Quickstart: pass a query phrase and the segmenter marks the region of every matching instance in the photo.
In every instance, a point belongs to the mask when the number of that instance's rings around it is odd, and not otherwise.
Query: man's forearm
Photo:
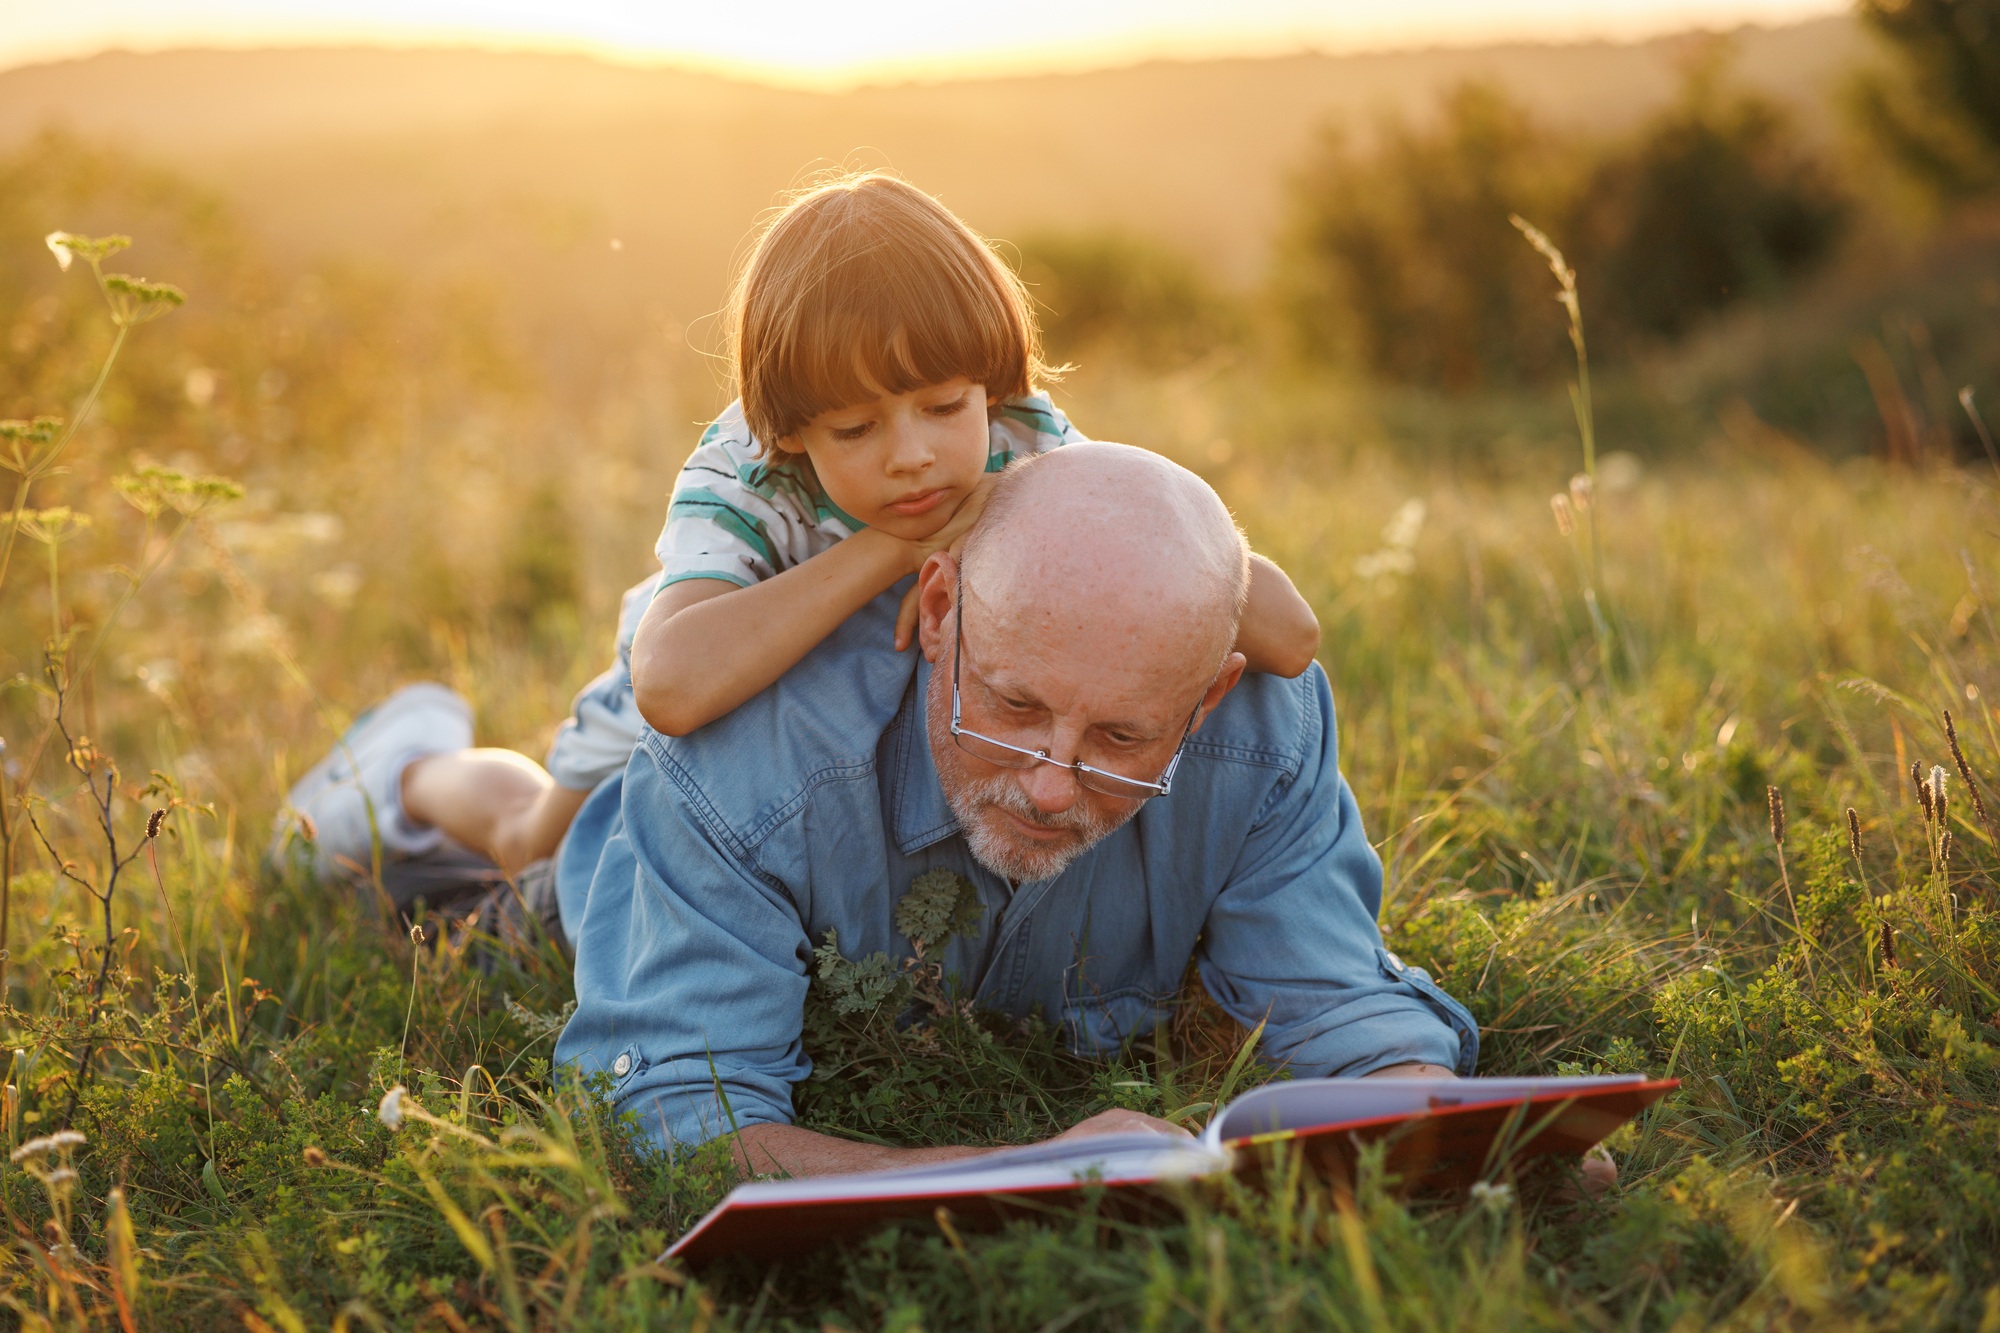
[[[796,1177],[842,1174],[915,1166],[973,1157],[989,1149],[974,1147],[895,1148],[842,1139],[789,1125],[759,1123],[732,1135],[734,1154],[739,1169],[750,1175],[781,1174]]]

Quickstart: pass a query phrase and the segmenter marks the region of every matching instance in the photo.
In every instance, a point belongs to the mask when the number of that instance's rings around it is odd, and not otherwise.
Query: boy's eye
[[[851,441],[863,438],[872,428],[874,423],[870,422],[864,422],[850,426],[840,426],[832,427],[830,432],[835,440],[842,441]]]
[[[964,410],[972,399],[969,391],[948,402],[932,406],[928,410],[933,416],[947,416],[954,415]]]

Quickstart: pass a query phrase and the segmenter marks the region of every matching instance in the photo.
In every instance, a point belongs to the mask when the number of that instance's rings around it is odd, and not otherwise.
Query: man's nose
[[[1075,772],[1067,768],[1045,763],[1036,765],[1023,774],[1022,786],[1025,793],[1039,811],[1051,815],[1064,813],[1074,805],[1080,794]]]

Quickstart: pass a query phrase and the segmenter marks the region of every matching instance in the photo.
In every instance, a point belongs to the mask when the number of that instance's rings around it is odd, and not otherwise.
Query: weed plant
[[[980,1234],[941,1218],[875,1233],[793,1264],[687,1273],[657,1256],[734,1182],[716,1150],[663,1158],[592,1084],[554,1078],[548,1059],[572,995],[560,957],[386,918],[373,901],[261,857],[284,778],[277,748],[320,749],[373,682],[363,633],[389,621],[485,698],[525,660],[554,682],[603,635],[584,622],[524,627],[494,655],[422,626],[423,594],[307,623],[228,538],[234,484],[149,462],[145,403],[123,399],[112,416],[6,425],[30,491],[5,517],[17,557],[0,589],[6,672],[7,941],[0,1302],[20,1328],[1402,1328],[1993,1327],[2000,1324],[2000,788],[1994,491],[1983,475],[1930,466],[1829,465],[1796,446],[1651,472],[1598,454],[1585,504],[1602,559],[1552,522],[1549,492],[1571,470],[1434,476],[1382,452],[1212,443],[1188,424],[1207,389],[1189,380],[1155,421],[1115,384],[1078,382],[1075,412],[1200,465],[1320,609],[1348,772],[1389,871],[1383,921],[1390,945],[1468,1002],[1483,1025],[1484,1073],[1635,1070],[1681,1078],[1682,1090],[1612,1140],[1620,1184],[1588,1203],[1532,1180],[1493,1179],[1462,1200],[1406,1201],[1376,1169],[1339,1194],[1280,1160],[1270,1191],[1188,1192],[1148,1220],[1089,1209]],[[967,1012],[919,958],[847,961],[825,942],[805,1018],[815,1073],[796,1098],[802,1124],[879,1143],[1021,1142],[1115,1105],[1200,1124],[1218,1102],[1272,1073],[1191,985],[1172,1023],[1106,1064],[1070,1058],[1052,1029]],[[272,733],[218,747],[197,707],[211,661]],[[963,927],[949,883],[905,903],[926,940]],[[150,356],[176,335],[173,322],[131,334]],[[182,672],[146,670],[174,640]],[[65,472],[39,463],[66,429]]]

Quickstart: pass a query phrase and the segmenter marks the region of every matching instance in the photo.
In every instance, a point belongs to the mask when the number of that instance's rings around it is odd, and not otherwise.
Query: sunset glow
[[[1330,51],[1516,39],[1634,38],[1674,29],[1792,21],[1837,11],[1836,0],[1407,0],[1394,6],[1344,0],[1020,0],[1003,8],[939,5],[928,0],[871,0],[834,6],[815,0],[739,0],[718,4],[595,0],[189,0],[169,6],[142,0],[77,0],[58,7],[0,0],[0,66],[76,57],[104,50],[340,44],[447,45],[586,52],[623,61],[702,67],[789,83],[837,86],[862,81],[1074,68],[1148,58],[1262,54],[1311,47]]]

